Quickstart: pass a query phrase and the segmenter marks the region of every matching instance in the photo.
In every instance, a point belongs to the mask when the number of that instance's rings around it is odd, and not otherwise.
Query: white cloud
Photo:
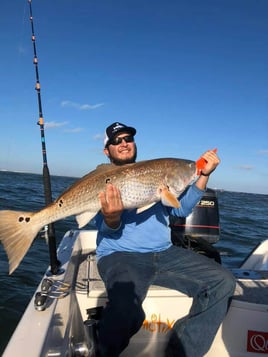
[[[254,166],[250,165],[241,165],[237,167],[241,170],[243,170],[250,171],[254,169]]]
[[[53,121],[49,122],[46,122],[45,125],[45,129],[50,129],[63,127],[70,123],[66,122],[68,121],[62,122],[58,122]],[[65,128],[63,131],[67,133],[78,133],[84,130],[84,129],[80,127],[76,127],[76,128],[69,129]]]
[[[46,123],[44,125],[47,130],[49,128],[62,127],[68,124],[68,122],[56,122],[52,121],[50,122],[44,122]]]
[[[71,133],[78,133],[84,130],[83,128],[77,127],[78,128],[69,129],[65,129],[64,132]]]
[[[94,136],[94,140],[104,140],[104,134],[97,134]]]
[[[260,155],[268,155],[268,150],[264,150],[266,149],[262,150],[259,150],[258,153]]]
[[[92,105],[88,104],[80,104],[75,102],[69,101],[65,100],[67,101],[62,101],[61,104],[62,107],[70,107],[74,108],[78,110],[93,110],[98,108],[104,105],[104,103],[100,103]]]

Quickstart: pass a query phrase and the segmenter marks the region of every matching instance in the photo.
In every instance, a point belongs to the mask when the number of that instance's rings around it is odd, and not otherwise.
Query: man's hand
[[[99,198],[101,205],[101,211],[103,215],[105,223],[111,228],[115,229],[119,227],[120,223],[121,215],[124,209],[121,197],[120,192],[115,186],[109,183],[106,186],[106,190],[102,192],[100,192],[99,197]]]
[[[199,189],[204,190],[206,189],[207,181],[208,183],[209,176],[216,168],[219,164],[220,160],[215,151],[211,150],[209,150],[202,155],[202,157],[205,161],[206,162],[204,168],[202,168],[202,171],[198,179],[195,184]]]
[[[205,175],[209,175],[213,172],[220,162],[220,160],[216,153],[214,151],[210,150],[209,150],[202,155],[202,158],[205,159],[206,163],[205,167],[202,169],[202,173]]]

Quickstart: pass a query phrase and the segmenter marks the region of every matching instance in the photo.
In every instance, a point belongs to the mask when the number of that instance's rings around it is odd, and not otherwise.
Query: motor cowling
[[[194,208],[191,214],[186,217],[180,217],[170,216],[171,237],[173,244],[187,248],[189,248],[213,258],[220,263],[220,257],[218,251],[211,245],[218,241],[220,237],[219,210],[217,197],[215,190],[208,188],[204,195]]]

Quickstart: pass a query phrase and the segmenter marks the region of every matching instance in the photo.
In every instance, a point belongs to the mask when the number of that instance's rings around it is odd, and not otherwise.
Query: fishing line
[[[36,39],[34,29],[34,25],[32,7],[32,0],[28,0],[30,16],[31,31],[32,37],[31,35],[32,40],[34,56],[33,62],[35,69],[36,82],[35,89],[37,93],[39,114],[39,121],[36,123],[40,126],[41,144],[42,148],[43,166],[43,177],[44,189],[45,201],[46,205],[51,204],[52,200],[51,182],[47,160],[47,156],[45,138],[44,120],[43,116],[41,94],[41,88],[39,76],[38,61],[36,43]],[[59,273],[59,269],[60,263],[57,258],[56,246],[55,231],[53,223],[48,225],[48,239],[50,258],[51,274],[55,275]]]

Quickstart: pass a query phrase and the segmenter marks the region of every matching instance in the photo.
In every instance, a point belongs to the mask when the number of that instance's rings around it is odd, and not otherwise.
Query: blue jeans
[[[175,323],[173,327],[173,332],[166,348],[166,356],[193,357],[201,357],[209,350],[218,329],[228,309],[229,299],[233,294],[235,287],[235,279],[231,273],[213,260],[189,250],[172,245],[169,249],[156,253],[117,252],[100,259],[98,266],[99,272],[105,284],[109,300],[99,324],[99,338],[100,356],[117,357],[127,346],[130,339],[141,327],[145,317],[142,307],[142,303],[145,298],[150,285],[157,285],[177,290],[194,298],[189,314]]]

